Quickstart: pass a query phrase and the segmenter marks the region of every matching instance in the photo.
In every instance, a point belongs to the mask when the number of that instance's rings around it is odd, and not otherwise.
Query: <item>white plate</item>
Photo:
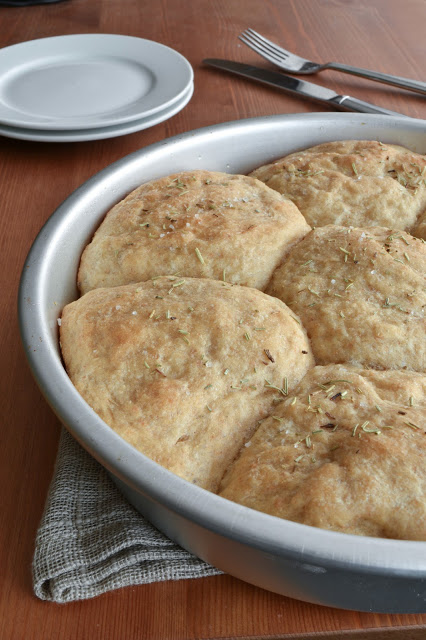
[[[53,37],[26,42],[0,49],[0,124],[46,130],[96,128],[110,127],[147,117],[170,106],[184,96],[193,81],[193,69],[183,56],[172,49],[156,42],[129,36],[102,34],[83,34]]]
[[[192,97],[194,86],[192,82],[189,87],[181,98],[166,109],[160,111],[151,116],[134,121],[110,127],[104,127],[91,129],[73,130],[61,130],[53,131],[37,129],[12,127],[0,125],[0,135],[11,138],[25,140],[45,142],[72,142],[104,139],[116,137],[132,133],[149,128],[168,119],[183,109]]]

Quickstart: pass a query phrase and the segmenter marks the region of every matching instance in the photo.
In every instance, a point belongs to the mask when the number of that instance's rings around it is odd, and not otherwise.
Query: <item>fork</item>
[[[323,64],[316,63],[296,55],[277,45],[252,29],[248,28],[238,38],[258,54],[287,72],[295,74],[313,74],[326,69],[332,69],[399,87],[424,94],[426,94],[426,83],[418,81],[351,66],[335,62],[330,62]]]

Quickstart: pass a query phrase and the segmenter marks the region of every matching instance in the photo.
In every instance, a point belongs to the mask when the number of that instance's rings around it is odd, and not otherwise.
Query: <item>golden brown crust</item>
[[[413,235],[419,217],[426,212],[426,157],[397,145],[384,144],[374,141],[338,141],[323,144],[290,155],[257,169],[250,174],[293,201],[311,226],[316,227],[331,224],[360,227],[379,226],[405,230],[413,229]]]
[[[220,496],[269,514],[310,525],[346,533],[401,539],[426,540],[426,480],[425,467],[426,445],[426,376],[417,373],[396,371],[388,372],[368,371],[345,365],[330,365],[311,369],[289,398],[276,407],[274,413],[264,421],[225,476],[220,489]]]
[[[289,252],[284,262],[276,271],[266,292],[282,300],[297,313],[308,333],[317,364],[348,362],[381,369],[410,369],[424,372],[426,368],[426,329],[425,318],[426,296],[425,278],[426,268],[426,243],[403,232],[380,228],[354,229],[331,225],[314,230]]]
[[[79,392],[104,421],[126,440],[149,457],[184,478],[212,491],[216,491],[219,480],[247,437],[254,431],[258,420],[267,415],[280,393],[275,387],[283,388],[285,378],[290,390],[314,363],[305,333],[292,312],[282,303],[256,290],[204,279],[162,277],[153,281],[108,289],[97,289],[65,307],[61,321],[60,334],[62,351],[68,374]]]
[[[110,211],[83,253],[78,276],[79,286],[82,293],[98,287],[107,287],[148,280],[155,276],[176,273],[191,277],[211,278],[263,289],[288,249],[311,229],[294,204],[253,178],[208,171],[193,171],[175,174],[141,185]]]

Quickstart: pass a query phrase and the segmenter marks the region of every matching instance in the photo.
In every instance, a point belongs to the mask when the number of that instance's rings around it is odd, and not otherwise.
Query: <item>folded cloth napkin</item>
[[[35,594],[41,599],[64,603],[93,597],[113,589],[159,581],[210,576],[222,573],[179,547],[156,529],[133,508],[119,491],[102,466],[94,459],[62,428],[54,473],[41,522],[36,537],[33,565],[33,586]]]

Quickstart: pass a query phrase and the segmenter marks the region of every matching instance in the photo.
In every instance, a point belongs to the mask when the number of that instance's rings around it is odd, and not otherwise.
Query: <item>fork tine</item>
[[[245,44],[257,53],[268,60],[272,62],[279,62],[283,60],[283,57],[279,55],[270,47],[266,48],[263,44],[259,44],[249,36],[246,35],[246,33],[244,33],[238,37]]]
[[[250,28],[245,31],[244,36],[251,38],[251,42],[256,42],[264,48],[266,47],[267,51],[278,56],[284,59],[290,56],[290,52],[287,51],[270,40],[266,38],[254,30]]]
[[[253,29],[247,29],[246,34],[251,36],[252,41],[257,41],[261,46],[266,47],[267,50],[277,55],[281,55],[285,58],[289,56],[289,52],[284,49],[273,42]]]

